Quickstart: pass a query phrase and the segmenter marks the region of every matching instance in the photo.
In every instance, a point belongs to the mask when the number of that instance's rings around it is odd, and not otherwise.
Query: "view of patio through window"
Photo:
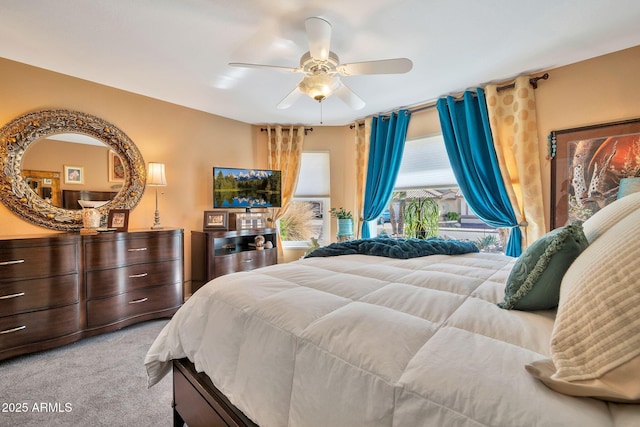
[[[493,228],[482,221],[470,210],[458,187],[426,188],[395,191],[389,204],[377,222],[377,232],[378,236],[386,235],[393,238],[420,237],[436,237],[469,241],[476,243],[480,250],[486,252],[504,252],[504,245],[507,237],[506,230]],[[417,208],[422,208],[423,218],[417,218],[411,214]],[[424,233],[415,231],[415,222],[422,222]]]
[[[406,141],[403,158],[391,201],[377,222],[377,234],[400,238],[413,237],[437,237],[472,241],[484,252],[503,252],[508,230],[498,230],[486,224],[474,214],[467,204],[458,186],[449,162],[442,135],[431,136],[412,139]]]

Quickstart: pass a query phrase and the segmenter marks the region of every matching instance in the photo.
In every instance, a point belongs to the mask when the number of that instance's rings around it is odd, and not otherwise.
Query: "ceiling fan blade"
[[[337,69],[340,74],[347,76],[373,74],[399,74],[406,73],[411,70],[413,65],[412,61],[406,58],[397,58],[393,59],[370,61],[338,65]]]
[[[299,88],[297,85],[294,90],[293,90],[284,98],[276,105],[277,110],[278,109],[285,109],[291,107],[303,94],[303,93]]]
[[[305,25],[308,41],[310,56],[316,60],[326,61],[329,57],[331,36],[331,32],[332,28],[330,23],[322,18],[314,17],[310,17],[305,20]]]
[[[283,71],[294,72],[302,72],[301,68],[288,67],[282,66],[277,66],[260,64],[242,63],[229,63],[228,65],[236,67],[251,68],[265,68]]]
[[[344,84],[340,81],[340,85],[334,93],[339,98],[353,109],[358,110],[362,109],[366,104],[363,100]]]

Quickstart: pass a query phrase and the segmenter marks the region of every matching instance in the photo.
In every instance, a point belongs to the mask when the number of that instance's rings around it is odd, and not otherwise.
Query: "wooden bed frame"
[[[196,372],[194,365],[187,359],[173,360],[173,415],[175,427],[182,427],[185,422],[190,427],[259,427],[233,405],[213,384],[206,374]]]

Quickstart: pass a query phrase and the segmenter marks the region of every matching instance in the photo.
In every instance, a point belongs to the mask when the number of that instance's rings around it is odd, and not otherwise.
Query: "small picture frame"
[[[218,210],[213,210],[211,211],[204,211],[203,230],[228,230],[228,211]]]
[[[84,184],[84,168],[81,166],[72,166],[64,165],[64,184]]]
[[[128,230],[129,210],[127,209],[114,209],[108,211],[108,218],[107,227],[110,229],[114,229],[120,232],[125,232]]]

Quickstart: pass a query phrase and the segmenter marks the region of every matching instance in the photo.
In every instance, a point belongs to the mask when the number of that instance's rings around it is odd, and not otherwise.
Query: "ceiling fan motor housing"
[[[336,74],[339,63],[339,57],[333,52],[329,52],[327,60],[322,60],[313,58],[308,50],[300,59],[300,66],[305,74],[309,75],[313,75],[320,73]]]

